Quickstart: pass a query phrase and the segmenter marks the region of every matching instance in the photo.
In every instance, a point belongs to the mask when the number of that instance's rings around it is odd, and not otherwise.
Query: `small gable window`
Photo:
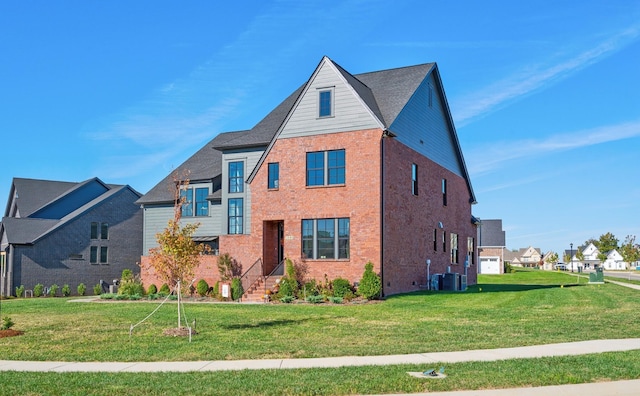
[[[319,90],[318,101],[318,118],[329,117],[333,117],[333,88],[324,88]]]

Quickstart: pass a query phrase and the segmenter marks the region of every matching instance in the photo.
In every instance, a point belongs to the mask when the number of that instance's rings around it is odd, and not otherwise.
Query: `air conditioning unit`
[[[443,285],[442,290],[452,291],[456,291],[459,290],[459,274],[455,273],[446,273],[444,274],[443,275]]]
[[[441,290],[442,288],[442,275],[440,274],[433,274],[431,277],[431,290]]]

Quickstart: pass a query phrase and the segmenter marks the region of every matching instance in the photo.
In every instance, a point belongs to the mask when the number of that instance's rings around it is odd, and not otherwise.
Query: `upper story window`
[[[412,164],[412,194],[417,196],[418,194],[418,165],[416,164]]]
[[[468,261],[469,259],[468,265],[474,265],[475,263],[475,254],[474,256],[475,248],[475,242],[473,237],[468,237],[467,240],[467,255]]]
[[[443,178],[442,181],[442,190],[443,206],[447,206],[447,180]]]
[[[453,264],[457,264],[459,263],[458,248],[458,235],[455,233],[450,233],[450,242],[451,250],[450,248],[451,263]]]
[[[241,161],[234,162],[229,162],[229,193],[242,193],[244,190],[244,163]]]
[[[345,183],[345,149],[339,150],[335,150],[316,152],[311,152],[307,153],[306,164],[306,186],[340,185]]]
[[[195,188],[195,201],[194,198],[194,189],[188,188],[181,191],[180,194],[182,201],[182,216],[187,217],[196,216],[208,216],[209,204],[207,197],[209,193],[208,187],[202,187],[200,188]]]
[[[318,91],[318,118],[329,117],[333,117],[333,88],[323,88]]]
[[[278,189],[279,187],[279,163],[269,163],[268,166],[268,189]]]
[[[90,238],[93,239],[100,239],[107,240],[108,238],[108,230],[109,228],[108,223],[105,223],[91,222]]]

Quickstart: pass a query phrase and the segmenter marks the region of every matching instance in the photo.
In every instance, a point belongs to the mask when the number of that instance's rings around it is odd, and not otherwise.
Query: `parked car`
[[[566,264],[562,263],[557,263],[556,265],[555,263],[554,269],[559,270],[566,271],[567,269],[567,268]]]

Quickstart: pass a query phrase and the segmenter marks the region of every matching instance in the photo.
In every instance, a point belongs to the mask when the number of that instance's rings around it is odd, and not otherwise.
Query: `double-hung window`
[[[97,239],[108,240],[108,232],[109,228],[108,223],[105,223],[91,222],[90,237],[92,239]]]
[[[196,216],[208,216],[209,202],[207,201],[207,197],[209,193],[209,189],[206,187],[202,188],[196,188],[195,191],[196,198],[195,199],[195,208]]]
[[[308,219],[302,220],[302,256],[309,259],[348,259],[350,255],[350,218],[330,218],[328,219]]]
[[[418,165],[416,164],[412,164],[412,194],[417,196],[418,194]]]
[[[450,233],[450,243],[451,249],[450,247],[451,263],[453,264],[457,264],[459,263],[458,258],[458,235],[455,233]]]
[[[318,91],[318,118],[330,117],[334,116],[333,115],[333,87],[329,88],[323,88]]]
[[[184,217],[189,217],[193,216],[193,190],[190,188],[186,189],[182,189],[180,192],[180,196],[182,204],[181,209],[181,215]]]
[[[229,162],[229,193],[242,193],[244,190],[244,163],[241,161],[236,161],[234,162]]]
[[[315,186],[336,185],[345,184],[345,149],[314,152],[308,152],[306,156],[306,186]]]
[[[279,163],[275,162],[277,163],[269,163],[268,166],[268,189],[278,189],[279,187]]]
[[[233,198],[228,200],[228,234],[243,234],[243,198]]]

